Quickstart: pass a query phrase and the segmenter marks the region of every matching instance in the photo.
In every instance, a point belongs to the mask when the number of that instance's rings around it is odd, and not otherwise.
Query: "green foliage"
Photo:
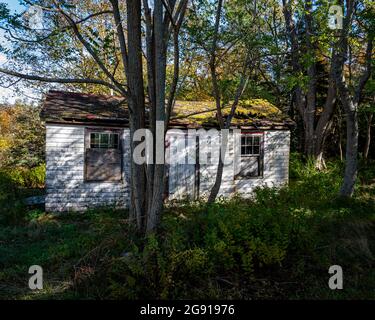
[[[19,104],[6,106],[0,106],[0,168],[7,168],[22,167],[31,168],[41,164],[44,160],[45,136],[45,129],[39,117],[40,107],[30,106]]]
[[[46,171],[45,164],[40,165],[30,169],[26,168],[0,169],[0,224],[5,223],[16,223],[22,221],[27,213],[25,206],[23,201],[25,197],[37,194],[40,194],[44,185]]]
[[[2,172],[2,175],[7,177],[8,180],[19,187],[26,188],[40,188],[44,186],[45,177],[46,173],[46,168],[45,164],[40,164],[40,165],[30,169],[26,168],[20,168],[10,169]]]
[[[71,288],[73,283],[79,283],[84,280],[88,282],[91,272],[101,263],[106,263],[109,256],[118,256],[121,252],[123,245],[122,232],[128,228],[120,221],[125,212],[112,210],[104,210],[93,212],[87,212],[85,216],[65,214],[59,217],[44,213],[39,210],[33,210],[28,213],[24,223],[20,224],[16,227],[12,226],[4,226],[0,228],[0,276],[1,287],[0,298],[18,297],[24,299],[69,297],[74,298],[81,297]],[[39,296],[32,294],[27,287],[28,267],[34,264],[42,265],[44,272],[45,288]]]
[[[354,272],[346,281],[352,286],[351,294],[355,297],[371,297],[370,287],[365,280],[359,282],[356,277],[361,272],[370,272],[373,259],[370,252],[375,244],[371,235],[374,229],[374,201],[355,199],[344,202],[336,198],[342,167],[341,163],[329,163],[326,172],[316,171],[311,163],[306,166],[293,154],[291,165],[296,165],[295,178],[290,187],[281,189],[263,188],[256,190],[254,199],[248,200],[236,198],[229,201],[222,200],[211,206],[198,202],[169,207],[163,219],[160,234],[149,236],[143,244],[139,243],[123,257],[115,259],[105,272],[110,278],[102,281],[110,283],[105,294],[113,298],[250,298],[255,296],[268,297],[267,293],[250,289],[257,286],[257,279],[268,274],[279,282],[296,283],[291,289],[288,285],[275,289],[275,284],[265,283],[269,295],[289,296],[344,298],[346,293],[333,295],[326,285],[328,266],[336,263],[345,266],[347,273]],[[374,284],[374,276],[369,275],[368,282]],[[343,239],[343,243],[337,243],[338,239]],[[363,246],[363,236],[367,239]]]
[[[281,189],[265,188],[256,189],[253,199],[243,199],[236,197],[230,200],[220,200],[209,207],[203,202],[183,202],[176,205],[172,204],[166,209],[159,232],[144,237],[138,234],[128,219],[126,212],[107,209],[90,210],[82,214],[47,215],[40,210],[24,210],[22,218],[12,226],[4,224],[0,231],[0,279],[2,286],[0,297],[7,298],[38,299],[44,298],[65,299],[77,298],[138,299],[145,298],[170,299],[209,298],[213,299],[324,298],[344,299],[349,298],[373,298],[375,275],[373,271],[375,243],[375,189],[371,181],[375,181],[374,167],[361,167],[360,175],[366,175],[366,185],[358,184],[355,198],[347,200],[335,199],[340,182],[341,163],[328,162],[326,172],[317,171],[311,163],[304,161],[298,154],[291,154],[291,168],[292,178],[289,186]],[[25,287],[27,268],[32,264],[41,264],[45,271],[45,289],[32,295]],[[329,265],[340,264],[345,271],[345,290],[331,291],[327,285]]]

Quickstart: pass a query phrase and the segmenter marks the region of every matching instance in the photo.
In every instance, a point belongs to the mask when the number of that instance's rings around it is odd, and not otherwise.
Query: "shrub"
[[[144,244],[140,242],[124,257],[114,259],[108,269],[109,295],[114,298],[245,298],[260,294],[263,298],[267,296],[265,287],[257,289],[260,293],[254,293],[251,288],[257,288],[257,279],[265,274],[272,274],[271,278],[280,279],[286,278],[288,283],[299,283],[292,290],[296,296],[306,295],[305,282],[311,286],[311,295],[321,285],[318,274],[325,278],[327,265],[338,262],[350,269],[351,265],[347,261],[353,261],[353,249],[337,243],[337,238],[341,238],[342,230],[352,230],[352,221],[358,226],[358,219],[366,218],[374,212],[374,204],[353,199],[346,202],[335,200],[341,182],[340,173],[343,168],[341,163],[328,163],[328,168],[323,172],[319,172],[311,165],[305,168],[297,158],[294,177],[290,186],[281,189],[269,188],[257,188],[251,201],[235,197],[230,200],[221,200],[209,206],[202,202],[184,202],[168,208],[163,217],[160,232],[146,238]],[[283,289],[275,287],[271,281],[265,283],[271,295],[283,295]],[[367,268],[365,262],[367,258],[354,257],[356,261],[364,263],[363,268]],[[363,240],[355,240],[359,233],[351,239],[351,243],[364,243]],[[342,255],[341,260],[331,256],[333,252]],[[361,249],[367,256],[370,249]],[[306,279],[306,274],[313,275]],[[355,254],[360,255],[359,248]],[[370,234],[371,227],[366,233]],[[326,291],[320,295],[330,293]]]
[[[35,194],[35,189],[44,187],[45,177],[45,164],[40,165],[31,169],[25,168],[1,169],[0,172],[0,223],[16,223],[21,221],[27,213],[27,210],[23,202],[25,197]]]
[[[24,185],[25,187],[30,188],[40,188],[44,186],[45,179],[46,175],[46,168],[45,164],[41,164],[37,166],[28,170],[23,170],[25,184]]]
[[[39,117],[40,107],[24,105],[19,103],[13,105],[3,106],[0,111],[0,167],[22,167],[31,168],[36,166],[44,161],[45,139],[45,128]]]
[[[73,283],[64,292],[65,296],[85,298],[136,299],[192,299],[321,298],[362,298],[371,297],[375,281],[373,270],[375,245],[374,230],[375,195],[364,188],[355,198],[344,201],[335,197],[341,182],[340,172],[343,166],[339,163],[328,163],[328,167],[323,173],[311,168],[305,170],[296,159],[296,174],[289,186],[280,189],[270,188],[258,188],[251,199],[234,198],[229,200],[221,199],[211,205],[198,201],[169,204],[164,213],[158,232],[144,236],[140,235],[129,222],[125,213],[103,208],[88,211],[83,214],[71,214],[54,217],[35,210],[23,215],[24,225],[0,228],[0,241],[9,244],[10,248],[0,247],[0,265],[9,265],[9,261],[21,265],[40,260],[60,275],[65,283]],[[334,264],[340,264],[345,270],[345,290],[333,292],[327,287],[328,267]],[[6,281],[19,275],[8,268],[0,277]]]

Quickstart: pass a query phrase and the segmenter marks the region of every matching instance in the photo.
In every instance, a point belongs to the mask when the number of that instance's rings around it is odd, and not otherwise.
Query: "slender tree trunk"
[[[342,115],[341,108],[338,108],[338,118],[337,122],[338,126],[338,145],[340,157],[340,160],[342,163],[343,159],[343,150],[342,146],[343,142],[342,125]]]
[[[314,137],[314,147],[315,165],[318,170],[321,170],[325,168],[324,153],[323,155],[325,141],[329,132],[330,132],[332,125],[332,118],[334,111],[336,99],[336,88],[334,84],[334,80],[332,74],[332,66],[331,71],[330,81],[327,93],[327,95],[323,111],[322,112],[315,128]]]
[[[340,95],[340,99],[343,105],[346,115],[347,138],[346,141],[346,152],[345,171],[344,176],[343,183],[340,190],[340,196],[349,197],[353,196],[355,183],[357,177],[358,155],[358,117],[357,104],[352,100],[350,96],[349,91],[345,83],[342,75],[342,71],[339,71],[337,80],[337,84],[339,89]],[[341,75],[342,79],[338,77]]]
[[[358,118],[357,111],[353,106],[353,110],[346,110],[347,135],[346,150],[346,163],[344,176],[344,180],[340,190],[340,196],[351,197],[354,191],[354,186],[356,181],[358,168],[358,161],[357,157],[358,153]]]
[[[215,182],[212,188],[208,199],[208,203],[212,203],[215,201],[220,189],[222,181],[222,177],[223,173],[225,158],[225,150],[227,149],[228,141],[228,136],[224,134],[222,130],[221,129],[220,135],[220,139],[221,143],[220,145],[223,151],[224,152],[220,152],[218,166],[216,174]],[[223,155],[221,154],[224,153]]]
[[[367,161],[370,147],[371,141],[371,129],[373,117],[373,113],[370,113],[368,117],[367,122],[366,139],[364,149],[364,160]]]
[[[234,101],[232,104],[230,112],[226,120],[225,127],[221,126],[220,137],[221,145],[220,143],[221,151],[219,157],[218,167],[214,185],[211,191],[208,199],[208,203],[212,203],[215,201],[220,189],[222,181],[222,178],[225,160],[225,154],[228,146],[229,132],[230,126],[240,99],[246,86],[249,78],[245,76],[246,71],[248,63],[248,57],[247,57],[244,65],[244,69],[237,89]],[[227,130],[224,134],[223,129]]]
[[[305,154],[310,157],[314,157],[316,155],[314,134],[315,136],[315,126],[316,104],[316,84],[317,80],[316,69],[316,64],[313,60],[307,68],[307,75],[309,79],[308,84],[306,96],[306,109],[304,110],[305,130]],[[312,2],[306,1],[305,4],[305,10],[306,32],[305,41],[306,39],[306,47],[309,53],[314,55],[314,45],[312,41],[312,37],[314,32],[313,27],[311,11]]]
[[[159,223],[163,207],[163,198],[165,187],[165,143],[165,134],[168,127],[168,122],[175,96],[179,73],[179,59],[178,34],[184,18],[188,0],[174,1],[155,0],[151,3],[147,0],[143,0],[143,4],[145,16],[146,36],[146,55],[148,75],[149,113],[149,128],[152,132],[153,144],[152,156],[153,162],[147,165],[147,185],[146,200],[147,214],[146,231],[151,232],[155,230]],[[168,97],[167,112],[165,103],[167,51],[170,36],[172,29],[174,37],[174,74],[172,88]]]
[[[351,93],[345,80],[344,68],[347,57],[349,39],[349,33],[352,25],[354,12],[358,2],[348,0],[346,14],[344,21],[343,27],[338,33],[339,39],[337,43],[337,52],[333,58],[335,70],[334,77],[342,104],[346,113],[347,136],[346,151],[346,162],[344,178],[340,191],[340,196],[350,197],[353,195],[355,182],[357,177],[358,151],[358,106],[361,100],[361,94],[363,89],[371,74],[373,39],[371,32],[368,33],[368,41],[366,51],[366,64],[363,72],[354,91],[354,94]]]
[[[151,11],[148,4],[148,0],[143,0],[144,7],[145,13],[146,37],[146,49],[147,71],[148,84],[149,110],[149,128],[152,133],[152,145],[154,149],[150,150],[153,156],[155,155],[155,146],[156,142],[155,137],[156,128],[155,126],[156,122],[155,113],[156,108],[155,87],[155,59],[154,36],[153,21]],[[154,168],[154,163],[148,163],[147,166],[147,212],[150,212],[152,207],[153,188]]]
[[[165,27],[163,23],[163,7],[162,0],[154,0],[154,38],[155,58],[154,62],[155,72],[155,120],[160,122],[162,124],[163,134],[162,132],[163,141],[162,145],[155,144],[155,157],[154,174],[152,196],[152,201],[147,220],[147,231],[151,231],[155,229],[158,224],[163,206],[164,180],[165,167],[164,162],[164,132],[166,116],[165,113],[165,93],[166,71],[166,58]]]
[[[330,128],[329,123],[333,113],[336,96],[336,90],[333,83],[332,70],[332,66],[330,73],[330,84],[328,88],[325,105],[319,119],[316,112],[317,106],[317,73],[315,60],[307,66],[300,62],[304,49],[314,57],[316,50],[314,36],[315,33],[311,2],[305,2],[305,33],[304,37],[306,46],[302,48],[298,38],[296,27],[293,20],[293,1],[283,0],[283,10],[288,38],[291,49],[291,66],[295,74],[307,73],[309,80],[306,90],[298,83],[294,90],[294,102],[303,123],[303,150],[305,155],[314,160],[318,169],[324,168],[324,161],[323,154],[324,142]]]
[[[140,1],[134,0],[127,0],[127,16],[128,38],[128,57],[130,62],[126,71],[126,75],[129,91],[129,107],[131,150],[131,156],[137,144],[133,139],[133,136],[136,130],[144,128],[145,111],[143,79],[142,60],[141,51],[142,53],[141,40],[141,6]],[[131,217],[136,219],[138,228],[142,231],[144,227],[145,205],[145,172],[144,165],[138,165],[131,158],[131,203],[130,207],[131,211]]]

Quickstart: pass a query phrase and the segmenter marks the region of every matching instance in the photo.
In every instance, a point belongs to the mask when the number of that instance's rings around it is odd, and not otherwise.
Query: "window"
[[[240,171],[238,177],[248,178],[253,177],[257,177],[262,176],[263,172],[262,171],[262,134],[252,134],[244,133],[241,137],[241,150],[240,167]]]
[[[120,181],[122,177],[122,154],[120,146],[120,130],[102,130],[102,131],[87,129],[86,131],[85,146],[85,181]]]
[[[92,132],[90,135],[90,148],[103,149],[118,149],[119,145],[119,135],[116,133],[108,133],[96,132]]]

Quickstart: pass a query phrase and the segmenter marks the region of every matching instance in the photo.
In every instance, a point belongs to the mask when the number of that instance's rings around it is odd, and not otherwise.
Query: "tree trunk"
[[[307,50],[312,56],[316,57],[316,50],[314,36],[316,30],[314,30],[313,11],[312,4],[306,1],[304,5],[305,13],[305,45],[303,48],[299,41],[296,27],[293,18],[294,14],[293,7],[293,1],[282,0],[283,10],[288,39],[291,49],[291,64],[294,74],[301,74],[306,73],[308,77],[308,84],[306,90],[298,83],[294,89],[294,100],[296,108],[302,120],[304,133],[303,134],[303,150],[305,155],[314,160],[318,169],[324,168],[323,149],[325,140],[330,128],[329,123],[333,113],[336,96],[336,89],[333,82],[332,71],[332,65],[330,73],[330,83],[327,92],[326,101],[322,112],[318,119],[317,112],[317,84],[318,78],[316,66],[316,62],[312,61],[306,67],[302,60],[303,50]]]
[[[309,157],[316,157],[315,142],[315,126],[316,104],[316,81],[317,83],[316,65],[315,61],[311,61],[307,68],[307,75],[309,79],[307,88],[306,99],[306,108],[304,109],[305,133],[305,154]],[[307,50],[310,54],[314,52],[314,46],[311,38],[313,34],[313,27],[311,11],[312,9],[312,3],[306,0],[305,5],[306,37],[305,35],[306,45]]]
[[[155,58],[154,37],[154,33],[152,16],[151,11],[148,4],[148,0],[143,0],[144,8],[145,12],[146,40],[146,49],[147,71],[148,84],[149,110],[149,128],[152,133],[152,143],[153,149],[149,151],[151,151],[154,159],[156,142],[155,138],[156,126],[156,118],[155,112],[156,108],[155,87]],[[152,207],[153,189],[154,167],[154,163],[147,163],[147,195],[147,212],[150,212]]]
[[[358,106],[361,100],[361,94],[370,76],[371,72],[372,59],[373,37],[371,32],[368,33],[368,41],[366,51],[366,56],[365,60],[366,64],[363,72],[354,91],[354,95],[352,95],[345,81],[345,75],[344,71],[345,63],[349,46],[349,35],[353,21],[353,16],[358,1],[348,1],[345,19],[343,28],[338,32],[339,38],[337,45],[338,51],[333,58],[335,70],[334,77],[342,104],[346,113],[347,136],[346,151],[346,162],[344,180],[340,190],[340,196],[351,197],[354,192],[354,187],[357,176],[358,154]]]
[[[149,128],[152,132],[153,144],[152,156],[153,162],[147,165],[146,171],[147,183],[146,202],[147,212],[146,231],[151,232],[155,230],[159,223],[163,207],[163,199],[165,187],[165,133],[168,127],[168,117],[171,111],[175,96],[179,73],[179,63],[178,34],[183,21],[187,5],[187,0],[175,1],[168,3],[161,0],[155,0],[152,4],[147,0],[143,0],[144,11],[145,15],[146,39],[146,55],[148,75],[149,111]],[[174,36],[174,48],[175,50],[173,87],[168,98],[167,115],[165,103],[167,51],[170,36],[172,29]]]
[[[216,175],[215,182],[212,188],[208,199],[208,203],[212,203],[215,201],[218,194],[220,190],[221,185],[225,159],[225,155],[228,143],[228,136],[227,134],[223,134],[223,130],[220,133],[221,148],[219,156],[218,168],[217,169]]]
[[[328,89],[327,95],[323,110],[320,116],[315,129],[314,136],[314,147],[315,165],[318,170],[326,169],[324,158],[324,147],[327,136],[331,129],[332,125],[332,116],[333,116],[336,99],[336,88],[334,84],[334,80],[332,74],[332,69],[331,72],[330,81]]]
[[[364,149],[364,160],[367,161],[368,157],[369,150],[371,142],[371,129],[373,117],[373,113],[370,113],[368,117],[367,124],[366,139]]]
[[[128,103],[129,109],[130,136],[131,142],[131,155],[133,155],[133,150],[139,142],[134,142],[133,137],[136,130],[144,128],[145,110],[143,81],[141,35],[141,6],[140,1],[134,0],[127,0],[127,16],[128,38],[128,59],[133,63],[129,63],[126,74],[129,91],[129,99]],[[139,230],[143,230],[144,226],[145,206],[145,174],[144,165],[138,165],[131,159],[131,178],[130,217],[137,220],[137,226]]]
[[[166,52],[165,33],[166,31],[163,22],[163,5],[161,0],[154,0],[154,38],[155,58],[154,62],[155,76],[155,120],[160,122],[162,129],[161,135],[163,139],[161,146],[156,140],[155,149],[155,162],[153,176],[152,202],[147,217],[147,231],[153,231],[158,224],[163,206],[164,180],[165,167],[164,162],[164,132],[166,116],[165,113],[165,93],[166,71]],[[153,135],[158,137],[158,134]]]
[[[351,197],[354,192],[354,186],[356,181],[358,168],[357,167],[358,161],[357,157],[358,153],[358,118],[357,111],[354,109],[350,110],[346,110],[347,137],[346,148],[346,162],[344,178],[343,183],[340,190],[340,195],[346,197]]]
[[[225,156],[228,144],[229,134],[229,129],[237,107],[240,99],[246,86],[249,78],[245,76],[247,65],[247,57],[244,68],[237,90],[233,104],[232,104],[230,113],[226,120],[225,127],[221,127],[220,135],[221,141],[221,145],[220,143],[221,148],[219,156],[219,160],[217,172],[214,185],[211,191],[209,196],[208,203],[213,203],[218,195],[222,181],[223,170],[224,168]],[[224,128],[227,131],[223,131]]]

